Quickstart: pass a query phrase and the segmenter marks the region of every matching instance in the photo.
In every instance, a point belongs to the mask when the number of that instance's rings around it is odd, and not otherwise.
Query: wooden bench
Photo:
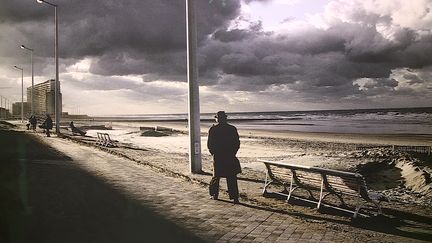
[[[366,184],[363,176],[359,174],[328,169],[299,165],[263,160],[258,160],[265,164],[266,168],[266,176],[263,191],[263,195],[267,194],[267,190],[270,185],[279,185],[283,187],[283,191],[274,193],[286,196],[287,203],[293,195],[291,194],[297,189],[303,189],[307,191],[310,197],[306,198],[295,197],[316,204],[319,210],[321,206],[325,206],[352,213],[355,219],[357,215],[368,216],[359,212],[363,208],[368,204],[372,204],[378,211],[374,215],[381,214],[381,203],[389,200],[385,196],[379,193],[368,192]],[[340,201],[342,205],[336,206],[324,203],[325,198],[331,195],[336,196]],[[354,210],[348,208],[344,200],[345,195],[356,200],[356,204]],[[319,191],[319,195],[318,200],[311,191]]]
[[[115,141],[111,139],[108,133],[103,133],[97,132],[97,137],[96,144],[101,146],[108,147],[115,147],[117,146]]]

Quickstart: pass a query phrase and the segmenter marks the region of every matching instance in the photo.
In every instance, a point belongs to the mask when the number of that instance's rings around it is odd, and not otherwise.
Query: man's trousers
[[[237,180],[237,175],[234,175],[226,177],[227,184],[229,197],[231,200],[240,198],[239,197],[238,185]],[[210,182],[209,190],[210,196],[216,197],[217,198],[219,194],[219,188],[220,178],[222,177],[214,176],[213,176]]]

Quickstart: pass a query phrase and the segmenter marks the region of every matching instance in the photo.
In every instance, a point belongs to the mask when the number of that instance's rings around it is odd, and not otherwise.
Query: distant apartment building
[[[11,114],[10,113],[8,109],[1,107],[0,108],[0,119],[4,119],[9,118]]]
[[[21,102],[16,102],[12,104],[12,115],[18,117],[22,116],[21,115]],[[31,107],[29,102],[23,102],[23,115],[27,117],[31,112]]]
[[[33,100],[34,100],[33,109],[35,114],[38,115],[50,114],[50,115],[54,116],[55,112],[55,80],[47,80],[47,81],[34,85],[34,89]],[[31,103],[31,92],[32,88],[31,86],[27,88],[27,100],[30,105]],[[59,89],[59,105],[60,103],[59,109],[60,115],[62,112],[62,95]]]

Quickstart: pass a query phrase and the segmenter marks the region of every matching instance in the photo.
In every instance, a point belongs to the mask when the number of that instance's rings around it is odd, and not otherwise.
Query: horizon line
[[[338,111],[371,110],[380,110],[403,109],[432,109],[432,106],[421,106],[417,107],[392,107],[370,108],[362,108],[340,109],[332,109],[300,110],[283,110],[261,111],[226,111],[227,114],[244,113],[266,113],[289,112],[317,112],[334,111]],[[154,115],[152,116],[159,115],[187,115],[188,113],[186,112],[184,113],[158,113],[136,114],[120,114],[98,115],[92,115],[88,114],[88,116],[95,117],[102,117],[125,116],[149,116]],[[213,114],[217,112],[217,111],[213,112],[200,112],[200,114]],[[79,115],[77,114],[70,114],[73,115]],[[85,114],[79,114],[82,115],[87,115]]]

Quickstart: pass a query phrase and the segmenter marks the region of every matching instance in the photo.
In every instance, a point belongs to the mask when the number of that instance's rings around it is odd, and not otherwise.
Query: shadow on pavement
[[[175,224],[167,220],[136,200],[122,193],[95,176],[72,165],[71,161],[65,160],[65,156],[54,151],[42,153],[36,156],[37,161],[34,160],[36,148],[45,149],[45,145],[35,140],[29,141],[25,134],[0,130],[0,145],[11,149],[6,157],[0,157],[0,242],[201,242],[202,240]]]
[[[349,218],[353,215],[339,210],[324,207],[320,209],[321,216],[317,214],[313,215],[301,212],[290,211],[272,208],[269,206],[257,206],[242,202],[241,205],[251,208],[293,216],[306,220],[316,220],[346,225],[368,230],[420,240],[430,241],[432,238],[432,217],[423,216],[386,208],[383,211],[384,215],[365,217],[359,217],[350,221],[334,218],[326,217],[326,215],[335,215]],[[291,199],[289,204],[315,209],[317,205],[300,200]],[[270,197],[281,200],[287,199],[274,193],[269,193],[267,197]],[[422,225],[422,229],[419,229],[418,225]]]

